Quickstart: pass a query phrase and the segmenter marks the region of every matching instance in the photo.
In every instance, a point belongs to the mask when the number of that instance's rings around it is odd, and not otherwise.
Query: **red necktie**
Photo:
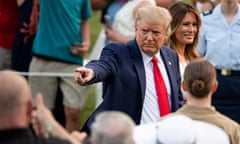
[[[160,116],[163,116],[169,113],[170,113],[170,108],[168,98],[167,90],[162,76],[160,70],[158,66],[158,61],[157,57],[153,56],[152,60],[153,64],[153,71],[155,84],[157,96],[158,96],[158,102],[160,110]]]

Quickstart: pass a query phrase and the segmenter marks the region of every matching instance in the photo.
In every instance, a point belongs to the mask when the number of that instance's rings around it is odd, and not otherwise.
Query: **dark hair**
[[[202,98],[207,96],[211,90],[212,87],[216,80],[216,71],[213,65],[205,59],[201,58],[202,59],[197,59],[190,62],[186,67],[184,74],[184,82],[190,94],[194,97],[198,98]]]
[[[175,33],[176,31],[180,25],[181,25],[182,21],[187,13],[191,13],[195,15],[197,22],[197,31],[196,35],[192,44],[187,44],[185,50],[184,56],[189,60],[192,60],[197,58],[201,56],[200,55],[196,50],[196,47],[198,42],[199,36],[199,31],[201,24],[201,19],[198,10],[194,7],[192,5],[181,2],[177,2],[175,3],[169,7],[169,11],[172,17],[171,28],[172,31],[169,38],[168,43],[169,47],[175,50],[177,49],[176,46],[177,38],[176,40]]]

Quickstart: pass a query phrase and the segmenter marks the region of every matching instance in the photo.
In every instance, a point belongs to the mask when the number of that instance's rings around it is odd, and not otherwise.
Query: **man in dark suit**
[[[111,110],[118,110],[126,113],[134,120],[136,124],[141,124],[155,121],[160,118],[161,113],[159,109],[158,100],[155,88],[153,75],[154,75],[152,71],[153,67],[151,60],[153,56],[159,59],[158,65],[160,66],[160,72],[162,73],[166,88],[170,107],[170,111],[176,111],[181,105],[183,100],[180,88],[181,78],[180,80],[179,63],[177,54],[169,48],[163,45],[170,32],[170,27],[171,17],[167,9],[154,6],[145,6],[147,7],[140,8],[135,19],[136,39],[132,40],[125,44],[121,43],[111,43],[104,48],[102,52],[99,60],[94,60],[90,62],[84,67],[78,67],[75,71],[75,81],[82,85],[86,85],[98,82],[103,80],[103,101],[87,121],[82,130],[90,133],[89,128],[96,114],[102,111]]]

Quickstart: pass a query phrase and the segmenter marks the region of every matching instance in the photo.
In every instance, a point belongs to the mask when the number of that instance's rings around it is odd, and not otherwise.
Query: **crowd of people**
[[[240,7],[239,0],[222,0],[218,1],[204,0],[194,0],[190,3],[171,0],[166,1],[154,0],[107,0],[103,1],[95,0],[88,1],[82,0],[59,1],[37,0],[14,0],[8,1],[0,0],[0,122],[0,143],[62,143],[85,144],[134,144],[149,143],[210,144],[214,143],[231,144],[240,144],[240,91],[237,87],[240,83],[240,46],[237,41],[240,37]],[[84,63],[84,56],[91,51],[89,19],[93,10],[102,10],[102,16],[103,28],[94,49],[99,51],[97,56],[91,56],[89,62]],[[101,99],[93,112],[80,129],[80,122],[81,110],[88,94],[89,85],[102,82],[100,91]],[[66,120],[65,125],[61,124],[52,113],[55,107],[55,102],[60,92],[62,103]],[[210,137],[221,137],[220,141]]]

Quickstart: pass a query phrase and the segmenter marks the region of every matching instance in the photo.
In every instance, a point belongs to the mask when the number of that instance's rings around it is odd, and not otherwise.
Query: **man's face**
[[[135,29],[136,33],[136,37],[137,43],[139,47],[143,52],[149,56],[152,56],[156,54],[160,49],[164,43],[167,36],[165,27],[155,24],[151,24],[143,22],[144,21],[139,21]]]

